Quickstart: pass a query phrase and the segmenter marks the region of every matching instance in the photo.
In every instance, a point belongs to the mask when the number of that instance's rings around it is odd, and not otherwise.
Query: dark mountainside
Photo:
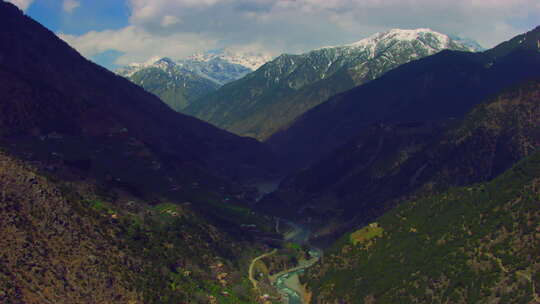
[[[523,36],[527,39],[518,47],[512,47],[513,43],[504,43],[494,49],[481,53],[469,53],[446,51],[400,66],[377,79],[349,91],[333,97],[299,117],[290,128],[277,133],[266,141],[284,158],[283,164],[291,168],[303,168],[324,156],[348,141],[372,123],[379,121],[390,123],[411,121],[442,120],[461,117],[484,99],[495,94],[502,89],[531,78],[540,76],[540,55],[537,44],[531,42],[540,40],[540,27]]]
[[[516,162],[537,150],[540,146],[540,81],[531,81],[515,88],[506,90],[496,97],[478,106],[462,120],[444,123],[405,123],[394,125],[381,123],[366,129],[358,136],[306,170],[301,171],[282,182],[278,191],[264,198],[258,205],[262,210],[270,212],[274,210],[289,210],[288,214],[281,215],[312,222],[320,227],[319,236],[332,239],[354,226],[368,223],[408,197],[431,195],[453,186],[461,186],[490,180],[505,171]]]
[[[263,145],[252,139],[241,138],[193,118],[176,113],[154,96],[128,81],[86,60],[51,32],[29,18],[13,5],[0,1],[0,163],[0,303],[179,303],[253,303],[256,296],[246,278],[247,266],[252,258],[268,250],[264,237],[280,238],[273,231],[273,223],[270,218],[252,212],[247,206],[255,195],[234,180],[267,176],[273,159]],[[257,227],[249,231],[241,226]]]
[[[13,6],[2,2],[0,14],[0,38],[3,43],[0,47],[0,88],[3,101],[0,105],[0,134],[2,139],[15,138],[27,135],[36,139],[54,132],[65,135],[95,140],[115,136],[118,142],[137,141],[166,161],[182,166],[186,164],[206,170],[210,169],[213,174],[238,177],[263,173],[260,168],[265,166],[271,158],[265,147],[253,139],[242,138],[226,132],[191,117],[176,113],[155,97],[122,77],[116,75],[88,61],[49,31],[34,21],[25,17]]]
[[[469,48],[453,40],[444,41],[442,34],[423,29],[417,38],[410,41],[399,37],[404,30],[393,30],[367,38],[356,46],[347,46],[323,48],[299,55],[284,54],[243,78],[204,96],[185,109],[185,113],[195,116],[234,133],[263,140],[292,123],[295,118],[332,96],[379,77],[388,71],[400,65],[435,53],[444,49],[469,50]]]
[[[532,304],[540,302],[540,261],[538,257],[540,246],[540,152],[536,152],[489,183],[481,183],[461,188],[453,188],[440,194],[404,203],[365,227],[345,235],[327,251],[322,262],[309,269],[308,273],[302,278],[312,295],[307,303],[525,303]]]

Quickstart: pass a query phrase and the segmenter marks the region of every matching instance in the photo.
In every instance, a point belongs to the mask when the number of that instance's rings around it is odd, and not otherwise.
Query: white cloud
[[[175,25],[181,22],[181,19],[175,16],[169,15],[165,15],[167,16],[164,16],[161,22],[161,25],[164,27],[168,27],[174,25]]]
[[[199,50],[211,46],[215,46],[216,41],[209,39],[205,39],[198,35],[183,33],[178,33],[166,36],[160,36],[151,34],[135,26],[129,26],[119,30],[108,30],[99,32],[93,31],[81,36],[68,35],[59,33],[58,36],[74,47],[86,57],[90,57],[108,50],[116,50],[125,54],[118,58],[117,64],[124,65],[129,63],[146,61],[150,57],[157,56],[177,58],[190,55]]]
[[[25,11],[31,4],[34,0],[7,0],[7,2],[11,2],[12,3],[18,7],[22,10]]]
[[[518,25],[540,19],[539,0],[253,0],[127,0],[131,12],[128,27],[114,31],[91,32],[79,37],[63,35],[65,39],[86,55],[112,49],[126,53],[118,60],[122,63],[131,60],[143,61],[149,57],[158,55],[176,57],[187,55],[191,52],[216,47],[229,46],[266,52],[275,55],[281,52],[298,52],[327,45],[335,45],[357,41],[372,33],[393,28],[409,28],[428,27],[444,33],[455,34],[477,40],[485,47],[490,47],[526,30]]]
[[[72,13],[74,10],[80,6],[80,2],[75,0],[64,0],[63,3],[63,10],[68,13]]]
[[[132,11],[130,19],[132,23],[152,30],[159,23],[164,24],[166,15],[176,16],[183,21],[182,25],[185,31],[215,33],[216,37],[231,36],[241,27],[241,32],[251,35],[282,36],[286,41],[291,31],[295,36],[297,31],[306,30],[305,40],[313,40],[305,45],[316,44],[316,36],[324,44],[324,39],[356,40],[376,29],[385,29],[395,27],[411,28],[418,27],[430,27],[439,31],[471,37],[481,42],[488,47],[524,30],[512,26],[513,21],[524,19],[529,15],[540,17],[539,0],[364,0],[360,1],[356,0],[128,0]],[[330,35],[318,35],[309,29],[323,27],[336,31]]]

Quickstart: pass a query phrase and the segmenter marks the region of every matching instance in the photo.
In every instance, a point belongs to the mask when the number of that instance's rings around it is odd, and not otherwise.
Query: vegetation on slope
[[[142,87],[146,90],[156,95],[174,110],[180,112],[185,108],[193,101],[202,96],[217,89],[219,85],[212,81],[202,77],[192,72],[173,67],[167,70],[163,70],[157,67],[151,67],[137,72],[130,76],[129,79]]]
[[[136,197],[123,204],[127,197],[118,197],[118,192],[83,182],[66,182],[44,177],[38,171],[2,153],[0,157],[0,250],[0,301],[7,303],[132,303],[207,303],[212,299],[224,303],[250,303],[254,296],[246,277],[246,267],[251,257],[266,249],[252,242],[252,237],[241,230],[231,235],[221,221],[208,220],[211,216],[188,203],[151,205]],[[253,215],[253,222],[263,223]]]
[[[313,295],[312,303],[534,303],[539,300],[540,272],[540,262],[537,258],[540,246],[540,153],[535,153],[491,182],[459,188],[453,188],[441,194],[405,203],[379,218],[376,222],[384,231],[381,237],[374,238],[367,242],[350,242],[353,234],[345,236],[328,251],[322,262],[309,270],[304,279]]]

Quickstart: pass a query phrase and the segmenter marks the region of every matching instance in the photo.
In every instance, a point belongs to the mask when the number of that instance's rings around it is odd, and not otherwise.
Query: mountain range
[[[291,126],[275,134],[266,141],[274,150],[283,157],[283,163],[292,168],[302,168],[323,157],[349,140],[370,124],[378,121],[391,122],[404,122],[460,118],[477,104],[500,90],[537,76],[540,59],[537,42],[540,37],[540,27],[484,52],[475,53],[446,50],[437,54],[402,65],[375,80],[333,97],[299,117]]]
[[[219,49],[193,55],[185,59],[174,60],[166,57],[154,57],[143,63],[134,63],[114,71],[119,75],[123,76],[159,97],[174,110],[181,112],[194,101],[217,89],[227,83],[241,78],[259,67],[272,58],[268,56],[254,53],[235,53],[228,49]]]
[[[441,34],[428,29],[404,30],[396,29],[377,34],[349,45],[323,48],[299,55],[284,54],[269,62],[256,71],[237,81],[228,84],[194,102],[184,112],[237,134],[264,140],[276,132],[286,128],[299,116],[332,96],[379,77],[390,70],[402,64],[448,49],[467,51],[473,50],[472,48]]]

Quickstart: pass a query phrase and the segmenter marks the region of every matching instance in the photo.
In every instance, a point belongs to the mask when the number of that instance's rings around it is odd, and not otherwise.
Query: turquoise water
[[[280,290],[282,294],[287,294],[288,298],[288,304],[302,304],[302,301],[300,295],[295,291],[289,288],[285,285],[285,281],[294,275],[298,275],[304,271],[305,270],[300,270],[292,272],[283,275],[277,278],[276,283],[276,287]]]
[[[288,297],[288,304],[302,304],[302,300],[300,295],[295,291],[291,289],[286,286],[286,282],[289,278],[293,276],[297,276],[304,272],[305,269],[310,267],[313,264],[309,264],[303,269],[287,273],[280,276],[276,279],[276,287],[282,294],[286,294]],[[305,227],[289,222],[287,223],[294,227],[294,231],[286,236],[285,240],[294,242],[300,244],[308,244],[308,241],[311,234],[311,231]],[[320,258],[322,252],[319,248],[312,247],[309,254],[313,257]]]

